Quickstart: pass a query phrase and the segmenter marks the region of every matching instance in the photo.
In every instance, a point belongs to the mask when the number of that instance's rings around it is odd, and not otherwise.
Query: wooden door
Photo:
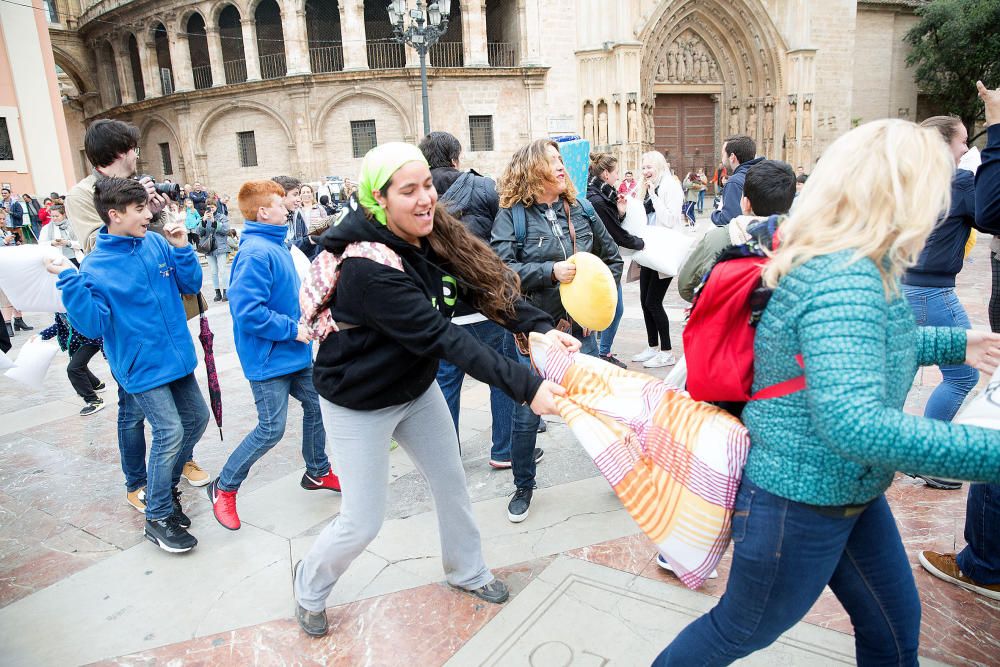
[[[679,177],[682,181],[688,172],[702,168],[710,175],[719,161],[719,153],[721,149],[717,142],[717,134],[715,126],[715,104],[709,94],[658,94],[655,98],[654,114],[655,148],[664,153]]]

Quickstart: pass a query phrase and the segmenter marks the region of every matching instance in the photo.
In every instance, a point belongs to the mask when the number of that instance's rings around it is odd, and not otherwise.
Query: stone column
[[[163,95],[162,85],[160,81],[159,70],[155,46],[154,42],[151,40],[143,43],[144,49],[140,54],[140,58],[142,63],[144,85],[147,98],[159,97]]]
[[[255,81],[261,79],[259,58],[258,53],[256,36],[255,23],[253,18],[242,18],[241,22],[245,62],[246,61],[247,81]]]
[[[489,65],[487,47],[486,9],[484,0],[466,0],[463,15],[463,27],[464,57],[465,65],[471,67],[485,67]]]
[[[206,26],[206,31],[211,69],[213,87],[225,85],[226,81],[223,62],[223,54],[220,34],[218,28],[213,26]]]
[[[193,90],[193,75],[187,36],[168,34],[169,46],[171,58],[171,65],[173,72],[175,91],[180,92]]]
[[[344,0],[339,5],[345,71],[368,69],[366,45],[366,33],[364,19],[363,4],[361,0]]]
[[[136,94],[131,73],[130,59],[128,57],[127,51],[121,44],[121,39],[116,39],[112,48],[116,61],[116,67],[122,104],[128,104],[136,101]]]
[[[540,41],[540,10],[538,0],[520,0],[520,32],[521,36],[520,61],[517,65],[526,66],[536,66],[542,64]]]
[[[290,75],[307,73],[311,71],[308,55],[308,42],[304,12],[299,3],[294,0],[285,0],[282,4],[281,11],[282,27],[286,57],[286,73]]]

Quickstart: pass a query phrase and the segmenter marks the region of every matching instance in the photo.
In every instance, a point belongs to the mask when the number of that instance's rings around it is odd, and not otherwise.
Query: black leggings
[[[991,330],[995,333],[1000,333],[1000,260],[991,250],[990,255],[992,271],[992,290],[989,305],[988,312]]]
[[[657,271],[644,267],[640,267],[640,298],[649,347],[659,346],[662,351],[672,350],[669,328],[669,320],[662,302],[673,277],[660,278]]]
[[[67,369],[67,374],[71,384],[79,396],[89,403],[99,399],[94,389],[100,384],[100,380],[89,370],[88,364],[95,355],[100,352],[100,347],[93,345],[82,345],[72,356]]]

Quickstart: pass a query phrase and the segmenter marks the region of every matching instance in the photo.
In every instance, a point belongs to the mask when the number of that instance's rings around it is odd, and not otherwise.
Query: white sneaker
[[[676,359],[671,351],[662,351],[657,353],[642,364],[644,368],[658,368],[673,365],[676,363]]]
[[[644,362],[654,357],[657,353],[657,348],[653,347],[648,347],[643,351],[633,356],[631,359],[634,362]]]
[[[664,558],[661,554],[657,553],[656,561],[658,566],[663,569],[672,573],[674,572],[672,568],[669,564]],[[713,569],[712,573],[707,577],[710,579],[718,579],[718,573],[716,569]]]

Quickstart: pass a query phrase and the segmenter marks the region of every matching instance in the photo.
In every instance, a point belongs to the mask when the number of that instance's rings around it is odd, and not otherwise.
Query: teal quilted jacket
[[[918,366],[963,362],[967,337],[963,329],[918,327],[906,301],[898,295],[887,301],[876,265],[868,258],[850,263],[852,252],[844,251],[812,259],[782,278],[762,316],[755,338],[754,392],[802,373],[794,357],[803,354],[807,390],[784,397],[749,403],[743,416],[751,436],[751,449],[744,473],[757,485],[777,495],[804,503],[829,506],[866,503],[881,494],[891,483],[895,470],[934,476],[997,483],[1000,479],[1000,432],[907,415],[901,410]]]

